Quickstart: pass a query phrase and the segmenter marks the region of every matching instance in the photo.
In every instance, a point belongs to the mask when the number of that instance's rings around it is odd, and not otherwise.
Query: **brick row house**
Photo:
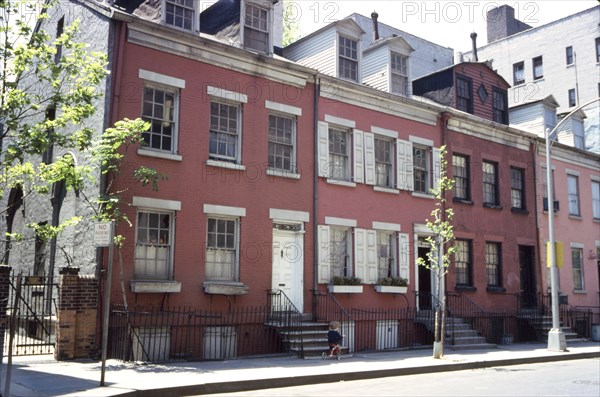
[[[409,42],[400,35],[376,36],[363,46],[364,29],[352,17],[338,21],[282,49],[281,2],[254,0],[220,1],[202,12],[196,1],[158,1],[70,3],[71,7],[93,7],[95,18],[110,19],[110,27],[97,35],[111,41],[108,101],[111,124],[120,119],[142,117],[152,125],[144,135],[145,144],[126,154],[126,164],[145,164],[169,176],[155,192],[140,186],[126,192],[124,210],[133,225],[117,225],[117,233],[125,237],[122,272],[113,272],[111,303],[162,310],[161,322],[129,324],[140,341],[134,351],[152,349],[149,360],[179,357],[213,359],[271,351],[250,345],[273,330],[264,324],[293,315],[305,321],[344,321],[349,350],[378,350],[432,343],[427,322],[414,321],[420,313],[430,313],[437,280],[428,269],[416,264],[431,249],[425,239],[431,232],[425,224],[436,202],[433,192],[440,174],[440,148],[446,145],[449,174],[456,182],[448,200],[456,215],[453,222],[458,251],[442,288],[449,297],[449,311],[457,316],[466,305],[476,311],[514,311],[529,304],[546,286],[541,266],[540,223],[537,134],[508,126],[507,82],[486,63],[464,62],[424,74],[411,69],[432,57],[430,51],[419,52],[419,41]],[[166,321],[174,307],[185,307],[202,328],[183,337],[181,324]],[[230,318],[239,310],[262,321],[263,328],[248,328],[249,320],[238,324]],[[284,332],[276,331],[275,350],[294,347]],[[275,293],[287,302],[283,311],[272,300]],[[495,330],[493,340],[519,329]],[[243,311],[268,306],[267,320],[258,315],[261,310]],[[403,288],[386,288],[390,280],[400,280]],[[117,178],[117,191],[130,182]],[[473,331],[481,333],[492,326],[486,323]],[[107,267],[107,253],[104,249],[101,267]],[[192,346],[179,346],[188,337]],[[594,159],[585,159],[587,171]]]

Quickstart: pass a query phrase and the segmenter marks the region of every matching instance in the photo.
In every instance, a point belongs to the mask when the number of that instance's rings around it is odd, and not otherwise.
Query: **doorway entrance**
[[[530,246],[519,246],[520,283],[520,302],[521,308],[534,308],[537,303],[537,292],[535,282],[534,248]]]
[[[419,310],[432,310],[432,279],[430,270],[423,266],[418,265],[418,306]],[[419,241],[417,250],[418,258],[423,258],[427,263],[428,261],[427,255],[430,251],[430,247],[423,242]]]
[[[303,249],[303,232],[300,230],[282,230],[278,225],[274,225],[272,251],[272,289],[283,291],[300,313],[303,313],[303,268],[304,264]],[[289,229],[288,225],[284,225]]]

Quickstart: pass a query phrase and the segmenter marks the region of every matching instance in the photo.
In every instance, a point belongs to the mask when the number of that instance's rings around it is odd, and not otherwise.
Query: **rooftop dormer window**
[[[194,0],[165,0],[165,5],[164,10],[165,24],[171,26],[185,30],[192,31],[194,27],[194,20],[196,13],[194,6]]]
[[[250,3],[247,3],[245,7],[244,28],[244,48],[254,50],[265,53],[270,53],[269,25],[269,10]]]
[[[358,82],[358,41],[341,35],[339,35],[339,43],[338,47],[339,51],[338,66],[338,77]]]
[[[394,52],[391,52],[391,93],[398,94],[406,96],[408,93],[408,57]]]

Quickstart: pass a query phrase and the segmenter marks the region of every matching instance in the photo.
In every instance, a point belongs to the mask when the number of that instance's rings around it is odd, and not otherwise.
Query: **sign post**
[[[108,222],[99,222],[94,224],[94,242],[97,247],[109,247],[109,254],[107,266],[106,279],[104,291],[105,298],[103,314],[102,343],[102,356],[101,375],[100,386],[105,386],[105,375],[107,352],[108,331],[110,311],[110,298],[112,274],[112,269],[114,253],[114,221]]]

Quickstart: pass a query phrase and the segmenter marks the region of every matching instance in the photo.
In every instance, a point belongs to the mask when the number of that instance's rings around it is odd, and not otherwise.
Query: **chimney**
[[[378,22],[378,16],[377,12],[373,11],[371,15],[373,27],[373,31],[372,35],[373,39],[373,42],[377,41],[379,39]]]
[[[474,32],[470,34],[470,36],[472,40],[473,54],[473,58],[474,62],[478,62],[477,49],[476,41],[477,35],[477,34],[478,33]]]

